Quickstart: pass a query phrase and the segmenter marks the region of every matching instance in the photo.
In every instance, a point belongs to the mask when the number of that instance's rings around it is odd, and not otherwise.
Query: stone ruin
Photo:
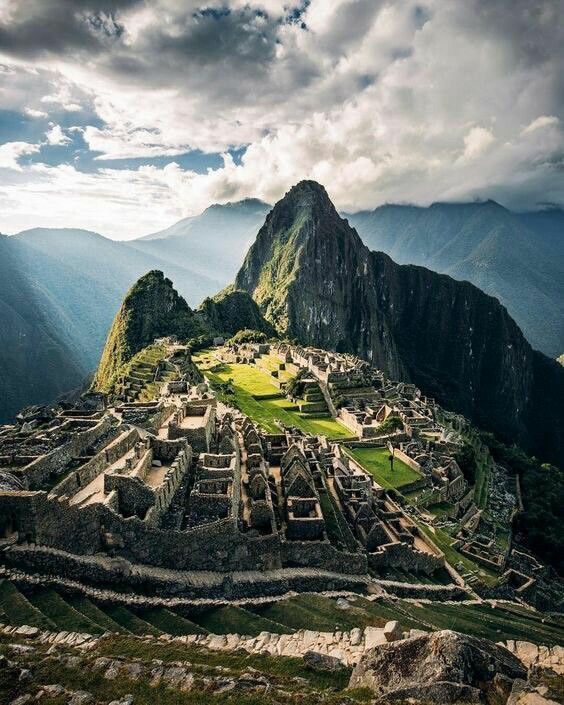
[[[140,402],[89,395],[73,406],[25,409],[14,425],[0,427],[0,541],[2,563],[34,572],[69,575],[85,582],[135,583],[136,566],[158,571],[144,574],[147,587],[177,572],[224,574],[276,570],[280,582],[285,570],[306,570],[311,584],[327,582],[319,570],[331,575],[366,576],[393,568],[428,577],[445,567],[444,555],[414,521],[413,508],[400,506],[393,492],[385,491],[339,444],[283,426],[277,433],[265,433],[242,413],[219,402],[202,377],[187,368],[187,353],[182,353],[183,367],[176,378],[164,380],[155,400]],[[450,501],[459,515],[468,515],[473,496],[452,454],[457,447],[456,435],[447,435],[436,417],[436,406],[411,385],[390,382],[366,364],[349,356],[285,345],[247,344],[217,352],[256,364],[262,355],[275,355],[292,374],[306,365],[344,425],[358,430],[356,443],[385,444],[379,437],[363,431],[382,424],[393,414],[404,424],[391,435],[395,454],[421,475],[416,484],[434,501]],[[525,594],[531,593],[531,571],[515,561],[514,565],[496,564],[498,570],[507,569],[506,581]],[[470,534],[460,534],[460,552],[491,563],[491,545]]]

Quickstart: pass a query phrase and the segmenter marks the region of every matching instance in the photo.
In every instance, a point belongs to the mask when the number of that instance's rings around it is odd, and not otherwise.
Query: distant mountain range
[[[467,282],[462,282],[419,266],[396,264],[388,255],[368,249],[354,229],[338,214],[323,187],[312,181],[303,181],[292,188],[268,215],[235,280],[235,286],[251,294],[265,317],[283,335],[324,349],[353,352],[384,371],[391,378],[414,382],[428,395],[434,397],[447,408],[463,413],[479,426],[497,432],[502,438],[518,443],[553,463],[561,460],[564,441],[564,370],[557,362],[532,349],[513,319],[499,301]]]
[[[425,209],[412,206],[388,205],[347,216],[369,248],[387,253],[398,263],[421,265],[461,280],[468,280],[503,303],[522,329],[531,345],[554,358],[564,351],[564,211],[559,209],[520,214],[511,212],[494,201],[480,203],[452,204],[436,203]]]
[[[0,292],[0,328],[5,331],[3,361],[0,371],[0,391],[13,383],[18,391],[0,397],[0,422],[9,419],[23,404],[43,401],[74,386],[96,368],[110,325],[127,291],[141,275],[156,268],[164,272],[192,308],[232,281],[271,206],[254,198],[238,202],[211,206],[200,215],[183,219],[168,229],[131,241],[114,241],[87,230],[38,228],[1,238],[5,281],[20,282]],[[522,214],[512,213],[492,202],[480,204],[436,204],[428,208],[389,206],[347,216],[370,248],[384,251],[401,263],[417,263],[469,280],[500,299],[523,328],[530,342],[554,358],[564,351],[564,276],[564,211],[556,210]],[[44,365],[35,365],[38,340],[45,340],[42,354],[56,363],[57,373],[44,380]],[[22,291],[18,299],[19,316],[26,316],[27,334],[9,323],[15,309],[9,291]],[[10,357],[8,351],[18,349],[18,356]]]
[[[194,272],[206,282],[195,291],[190,282],[172,278],[180,292],[191,305],[198,303],[206,296],[213,294],[233,280],[246,252],[252,243],[271,206],[257,199],[246,199],[238,202],[223,205],[215,204],[206,209],[201,215],[184,219],[167,229],[129,242],[127,246],[158,260],[162,260],[171,265],[176,266],[180,263]],[[213,287],[208,286],[207,282],[213,282]]]

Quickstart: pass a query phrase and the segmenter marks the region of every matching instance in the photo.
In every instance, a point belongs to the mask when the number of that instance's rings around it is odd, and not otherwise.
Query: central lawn
[[[353,449],[346,449],[346,452],[374,477],[377,483],[381,485],[384,489],[401,488],[403,486],[419,480],[422,476],[396,457],[394,460],[394,470],[390,471],[389,452],[387,448],[355,448]]]
[[[222,364],[221,369],[216,372],[210,373],[223,382],[232,379],[235,387],[254,396],[280,395],[280,391],[272,382],[270,376],[258,368],[252,365],[233,363],[235,364]]]
[[[288,426],[293,426],[311,435],[324,435],[333,439],[344,439],[354,437],[346,428],[329,416],[314,416],[300,413],[297,407],[281,394],[279,389],[273,384],[268,374],[253,365],[239,364],[220,364],[207,353],[200,353],[193,356],[194,361],[207,376],[212,386],[232,381],[234,396],[222,395],[222,400],[226,403],[234,402],[239,409],[267,432],[276,433],[280,431],[275,421],[279,421]],[[218,365],[216,371],[210,369]]]

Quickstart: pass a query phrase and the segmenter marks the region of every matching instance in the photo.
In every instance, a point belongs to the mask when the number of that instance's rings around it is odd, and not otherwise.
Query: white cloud
[[[463,156],[465,158],[471,159],[481,155],[482,154],[487,151],[495,140],[495,138],[491,131],[482,127],[473,127],[464,138],[464,144],[465,146]]]
[[[22,171],[22,167],[19,163],[19,159],[23,156],[35,153],[35,152],[39,151],[39,146],[31,143],[14,141],[16,142],[10,142],[0,145],[0,169],[8,169],[16,171]]]
[[[4,183],[17,216],[4,206],[0,229],[18,229],[31,222],[73,223],[125,238],[148,231],[206,207],[211,202],[256,195],[272,202],[302,177],[320,179],[341,209],[371,208],[387,201],[425,203],[438,200],[492,197],[524,209],[546,200],[564,203],[561,169],[564,144],[560,122],[561,98],[558,88],[564,65],[554,1],[539,0],[537,11],[531,12],[529,0],[514,0],[510,13],[502,0],[406,0],[400,4],[385,0],[312,0],[307,7],[297,0],[237,0],[205,3],[209,10],[228,4],[233,11],[222,20],[197,12],[201,1],[157,0],[114,13],[124,29],[122,37],[111,32],[91,51],[44,36],[48,46],[39,70],[33,45],[30,57],[8,58],[0,100],[14,110],[18,106],[52,104],[55,110],[89,107],[98,118],[86,127],[77,119],[86,144],[104,160],[178,155],[190,149],[222,153],[233,147],[248,146],[240,164],[227,157],[220,168],[200,175],[170,163],[168,167],[86,174],[47,167],[42,171],[24,169],[16,186]],[[280,20],[299,7],[292,23]],[[272,14],[270,18],[252,10],[263,8]],[[28,198],[35,208],[22,207]],[[80,208],[69,208],[74,199]]]
[[[528,126],[523,129],[521,134],[528,134],[542,128],[550,126],[555,126],[560,123],[559,119],[555,116],[540,116],[532,121]]]
[[[47,113],[43,111],[26,107],[24,110],[25,114],[29,116],[34,118],[38,118],[47,117]]]
[[[49,130],[45,134],[46,139],[48,144],[54,146],[59,146],[69,144],[72,140],[65,134],[59,124],[52,124]]]
[[[26,167],[24,173],[19,172],[9,179],[5,177],[0,184],[0,212],[9,215],[2,222],[2,232],[15,232],[39,225],[47,227],[81,227],[93,230],[117,239],[122,239],[160,229],[180,218],[182,214],[177,192],[167,182],[168,178],[166,170],[147,167],[134,170],[102,170],[96,173],[84,173],[67,164],[52,167],[43,163]],[[0,160],[3,154],[0,146]]]

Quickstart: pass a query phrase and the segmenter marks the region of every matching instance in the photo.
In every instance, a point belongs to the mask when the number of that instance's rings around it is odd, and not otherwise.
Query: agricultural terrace
[[[280,429],[276,422],[278,421],[288,426],[296,427],[309,435],[324,435],[332,439],[344,439],[354,437],[345,427],[329,416],[321,416],[303,413],[284,396],[268,374],[252,365],[244,364],[228,364],[217,361],[209,351],[202,351],[193,355],[193,360],[219,394],[219,398],[226,403],[234,405],[267,432],[277,433]]]
[[[393,472],[390,468],[389,453],[388,448],[371,448],[362,448],[346,449],[347,453],[372,475],[378,484],[385,489],[394,489],[403,487],[421,479],[421,475],[397,458],[394,459],[393,468]]]
[[[556,617],[515,604],[463,603],[442,603],[424,604],[396,598],[368,599],[360,595],[348,596],[348,609],[342,609],[342,600],[312,593],[297,595],[270,603],[243,607],[228,605],[212,607],[204,611],[183,609],[181,614],[173,608],[139,607],[96,604],[84,596],[68,596],[49,589],[23,592],[11,582],[4,581],[0,583],[0,609],[12,625],[35,625],[43,629],[73,631],[79,630],[94,634],[110,631],[125,638],[134,634],[139,636],[147,634],[158,636],[164,633],[176,635],[208,633],[257,635],[262,631],[277,633],[290,633],[305,627],[320,631],[347,630],[369,626],[383,627],[387,621],[398,620],[402,629],[452,629],[465,633],[494,640],[504,638],[525,640],[548,645],[562,643],[562,629]],[[139,648],[144,643],[137,640]]]

